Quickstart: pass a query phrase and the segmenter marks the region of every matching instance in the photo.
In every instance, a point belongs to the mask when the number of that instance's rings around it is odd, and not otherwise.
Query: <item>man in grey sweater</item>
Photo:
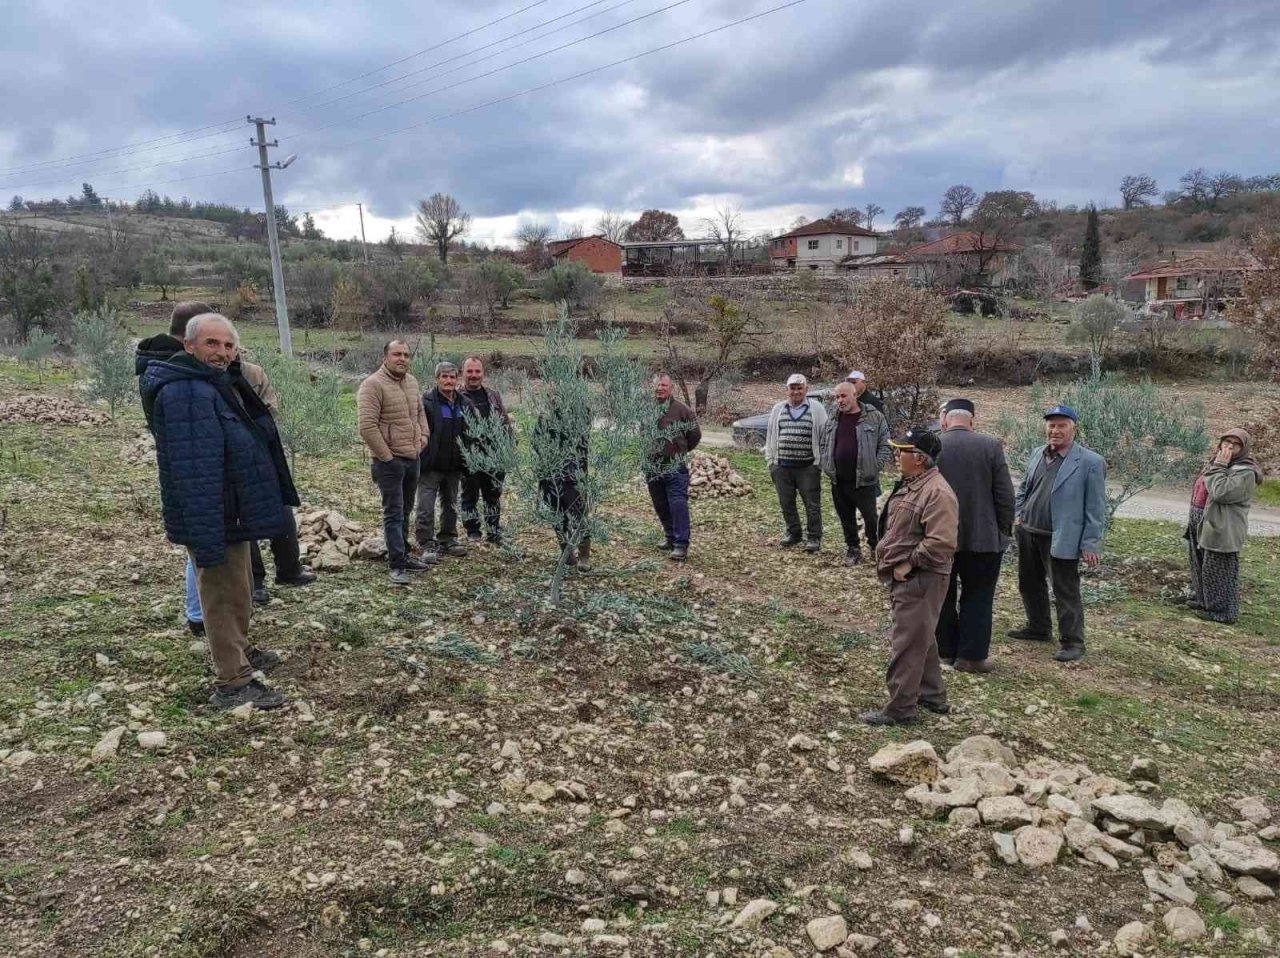
[[[777,493],[787,532],[778,544],[784,547],[795,546],[804,540],[806,552],[816,553],[821,549],[822,519],[820,470],[820,434],[828,418],[823,403],[808,398],[808,384],[805,375],[795,373],[787,379],[788,399],[777,403],[770,411],[766,431],[765,456]],[[806,518],[806,535],[802,536],[802,528],[795,501],[797,493],[804,503]]]

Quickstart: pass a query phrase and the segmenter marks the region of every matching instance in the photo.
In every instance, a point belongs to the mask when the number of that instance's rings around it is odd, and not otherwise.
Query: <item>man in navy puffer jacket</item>
[[[248,640],[252,587],[249,542],[277,537],[287,532],[286,497],[297,500],[268,434],[243,395],[235,389],[226,371],[236,356],[238,335],[228,319],[212,313],[194,317],[187,326],[183,353],[147,365],[140,384],[144,411],[155,438],[165,527],[168,540],[186,547],[196,566],[197,585],[216,676],[216,689],[210,702],[222,709],[251,703],[256,709],[283,706],[285,697],[253,677],[255,670],[265,671],[279,663],[277,654],[253,648]]]

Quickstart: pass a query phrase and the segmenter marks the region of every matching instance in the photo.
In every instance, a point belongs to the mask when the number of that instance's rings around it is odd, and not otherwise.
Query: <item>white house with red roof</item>
[[[771,239],[769,250],[771,263],[774,267],[817,270],[833,270],[846,257],[876,254],[879,234],[851,223],[820,219]]]

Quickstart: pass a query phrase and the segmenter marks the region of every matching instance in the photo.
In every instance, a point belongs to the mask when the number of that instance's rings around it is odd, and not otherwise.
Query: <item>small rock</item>
[[[1227,871],[1242,875],[1249,875],[1260,878],[1280,878],[1280,854],[1259,845],[1253,845],[1237,840],[1226,840],[1210,850],[1214,858]]]
[[[532,798],[539,803],[545,803],[550,801],[555,797],[556,791],[553,786],[544,781],[539,780],[531,783],[525,788],[525,794]]]
[[[975,735],[965,739],[947,752],[947,764],[963,761],[979,763],[993,763],[1010,768],[1016,766],[1016,757],[1013,751],[994,738],[984,735]]]
[[[1090,847],[1100,844],[1103,836],[1096,826],[1080,818],[1071,818],[1063,825],[1063,835],[1071,849],[1081,855]]]
[[[842,853],[842,857],[860,871],[866,871],[872,869],[874,865],[872,857],[866,850],[859,848],[848,848]]]
[[[802,733],[793,736],[788,740],[787,745],[788,749],[792,751],[811,751],[816,750],[819,746],[819,742]]]
[[[1171,939],[1175,942],[1182,943],[1192,941],[1203,937],[1208,933],[1205,923],[1197,913],[1188,907],[1174,907],[1164,915],[1162,921]]]
[[[539,935],[538,943],[545,947],[558,948],[563,948],[568,947],[572,944],[571,940],[566,936],[551,932],[544,932]]]
[[[1266,884],[1251,876],[1246,875],[1239,878],[1236,883],[1236,887],[1249,898],[1256,901],[1270,900],[1276,898],[1276,892]]]
[[[1081,914],[1076,917],[1074,924],[1074,927],[1083,932],[1088,933],[1092,932],[1093,928],[1091,923],[1087,915]]]
[[[868,759],[868,765],[872,773],[900,784],[910,786],[922,783],[933,783],[940,777],[938,756],[932,745],[924,740],[917,740],[904,744],[893,743],[883,747]]]
[[[915,841],[915,830],[911,825],[901,827],[898,831],[897,838],[899,845],[905,847],[909,847],[913,845]]]
[[[1147,925],[1139,921],[1133,921],[1123,926],[1115,935],[1113,943],[1118,953],[1122,956],[1129,956],[1138,954],[1143,947],[1153,942],[1154,937],[1152,929]]]
[[[1063,846],[1063,839],[1061,835],[1048,829],[1029,825],[1017,830],[1014,836],[1018,859],[1025,867],[1032,868],[1047,867],[1054,864]]]
[[[774,913],[779,907],[777,903],[771,900],[762,898],[749,901],[734,918],[732,922],[732,927],[739,928],[755,929],[759,927],[766,917]]]
[[[961,807],[953,809],[948,818],[948,823],[952,828],[959,829],[977,828],[981,822],[980,814],[975,808]]]
[[[978,810],[984,824],[997,828],[1003,828],[1015,825],[1029,825],[1034,823],[1034,811],[1020,797],[1010,795],[984,798],[978,804]]]
[[[587,874],[580,869],[576,868],[571,868],[566,872],[564,880],[567,884],[574,885],[584,885],[587,881]]]
[[[119,725],[106,732],[92,750],[90,758],[95,763],[116,757],[123,734],[127,730],[127,726]]]
[[[1154,783],[1158,783],[1160,779],[1159,769],[1152,759],[1140,757],[1134,757],[1128,772],[1130,779],[1137,781],[1144,781]]]
[[[1064,929],[1059,929],[1052,932],[1050,936],[1050,942],[1052,946],[1061,948],[1069,946],[1070,936]]]
[[[1144,881],[1149,890],[1161,897],[1182,905],[1189,906],[1195,904],[1196,895],[1186,884],[1184,879],[1175,874],[1161,873],[1156,868],[1145,868],[1143,872]]]
[[[1271,821],[1272,813],[1265,803],[1259,798],[1251,795],[1233,804],[1244,820],[1260,827],[1265,825]]]
[[[1007,864],[1013,865],[1018,863],[1019,859],[1014,836],[1007,833],[996,832],[992,836],[998,857]]]
[[[814,947],[819,951],[826,951],[843,943],[849,935],[846,921],[842,916],[832,915],[812,919],[806,926],[806,931]]]
[[[601,934],[593,937],[592,942],[592,947],[603,948],[611,948],[622,949],[627,948],[629,944],[629,940],[626,936],[607,934]]]
[[[880,944],[880,939],[876,937],[857,933],[852,933],[846,940],[845,944],[853,948],[857,951],[867,953],[875,949]]]
[[[10,753],[4,761],[5,766],[11,768],[21,768],[38,757],[37,753],[29,750],[23,750]]]
[[[164,748],[167,743],[167,736],[165,732],[161,731],[148,731],[137,734],[137,740],[138,746],[145,751],[156,751]]]
[[[598,918],[586,918],[582,924],[582,932],[592,934],[604,931],[607,926],[605,920]]]

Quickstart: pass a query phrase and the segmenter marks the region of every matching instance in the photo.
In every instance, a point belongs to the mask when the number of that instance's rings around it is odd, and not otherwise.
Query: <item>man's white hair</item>
[[[191,318],[186,325],[184,335],[185,341],[194,342],[198,337],[200,324],[205,321],[212,320],[218,320],[224,322],[231,331],[234,342],[238,347],[240,342],[238,332],[233,324],[227,317],[217,313],[204,313]]]
[[[947,422],[954,418],[965,423],[972,423],[974,419],[974,413],[961,409],[953,409],[944,413],[943,422]]]

